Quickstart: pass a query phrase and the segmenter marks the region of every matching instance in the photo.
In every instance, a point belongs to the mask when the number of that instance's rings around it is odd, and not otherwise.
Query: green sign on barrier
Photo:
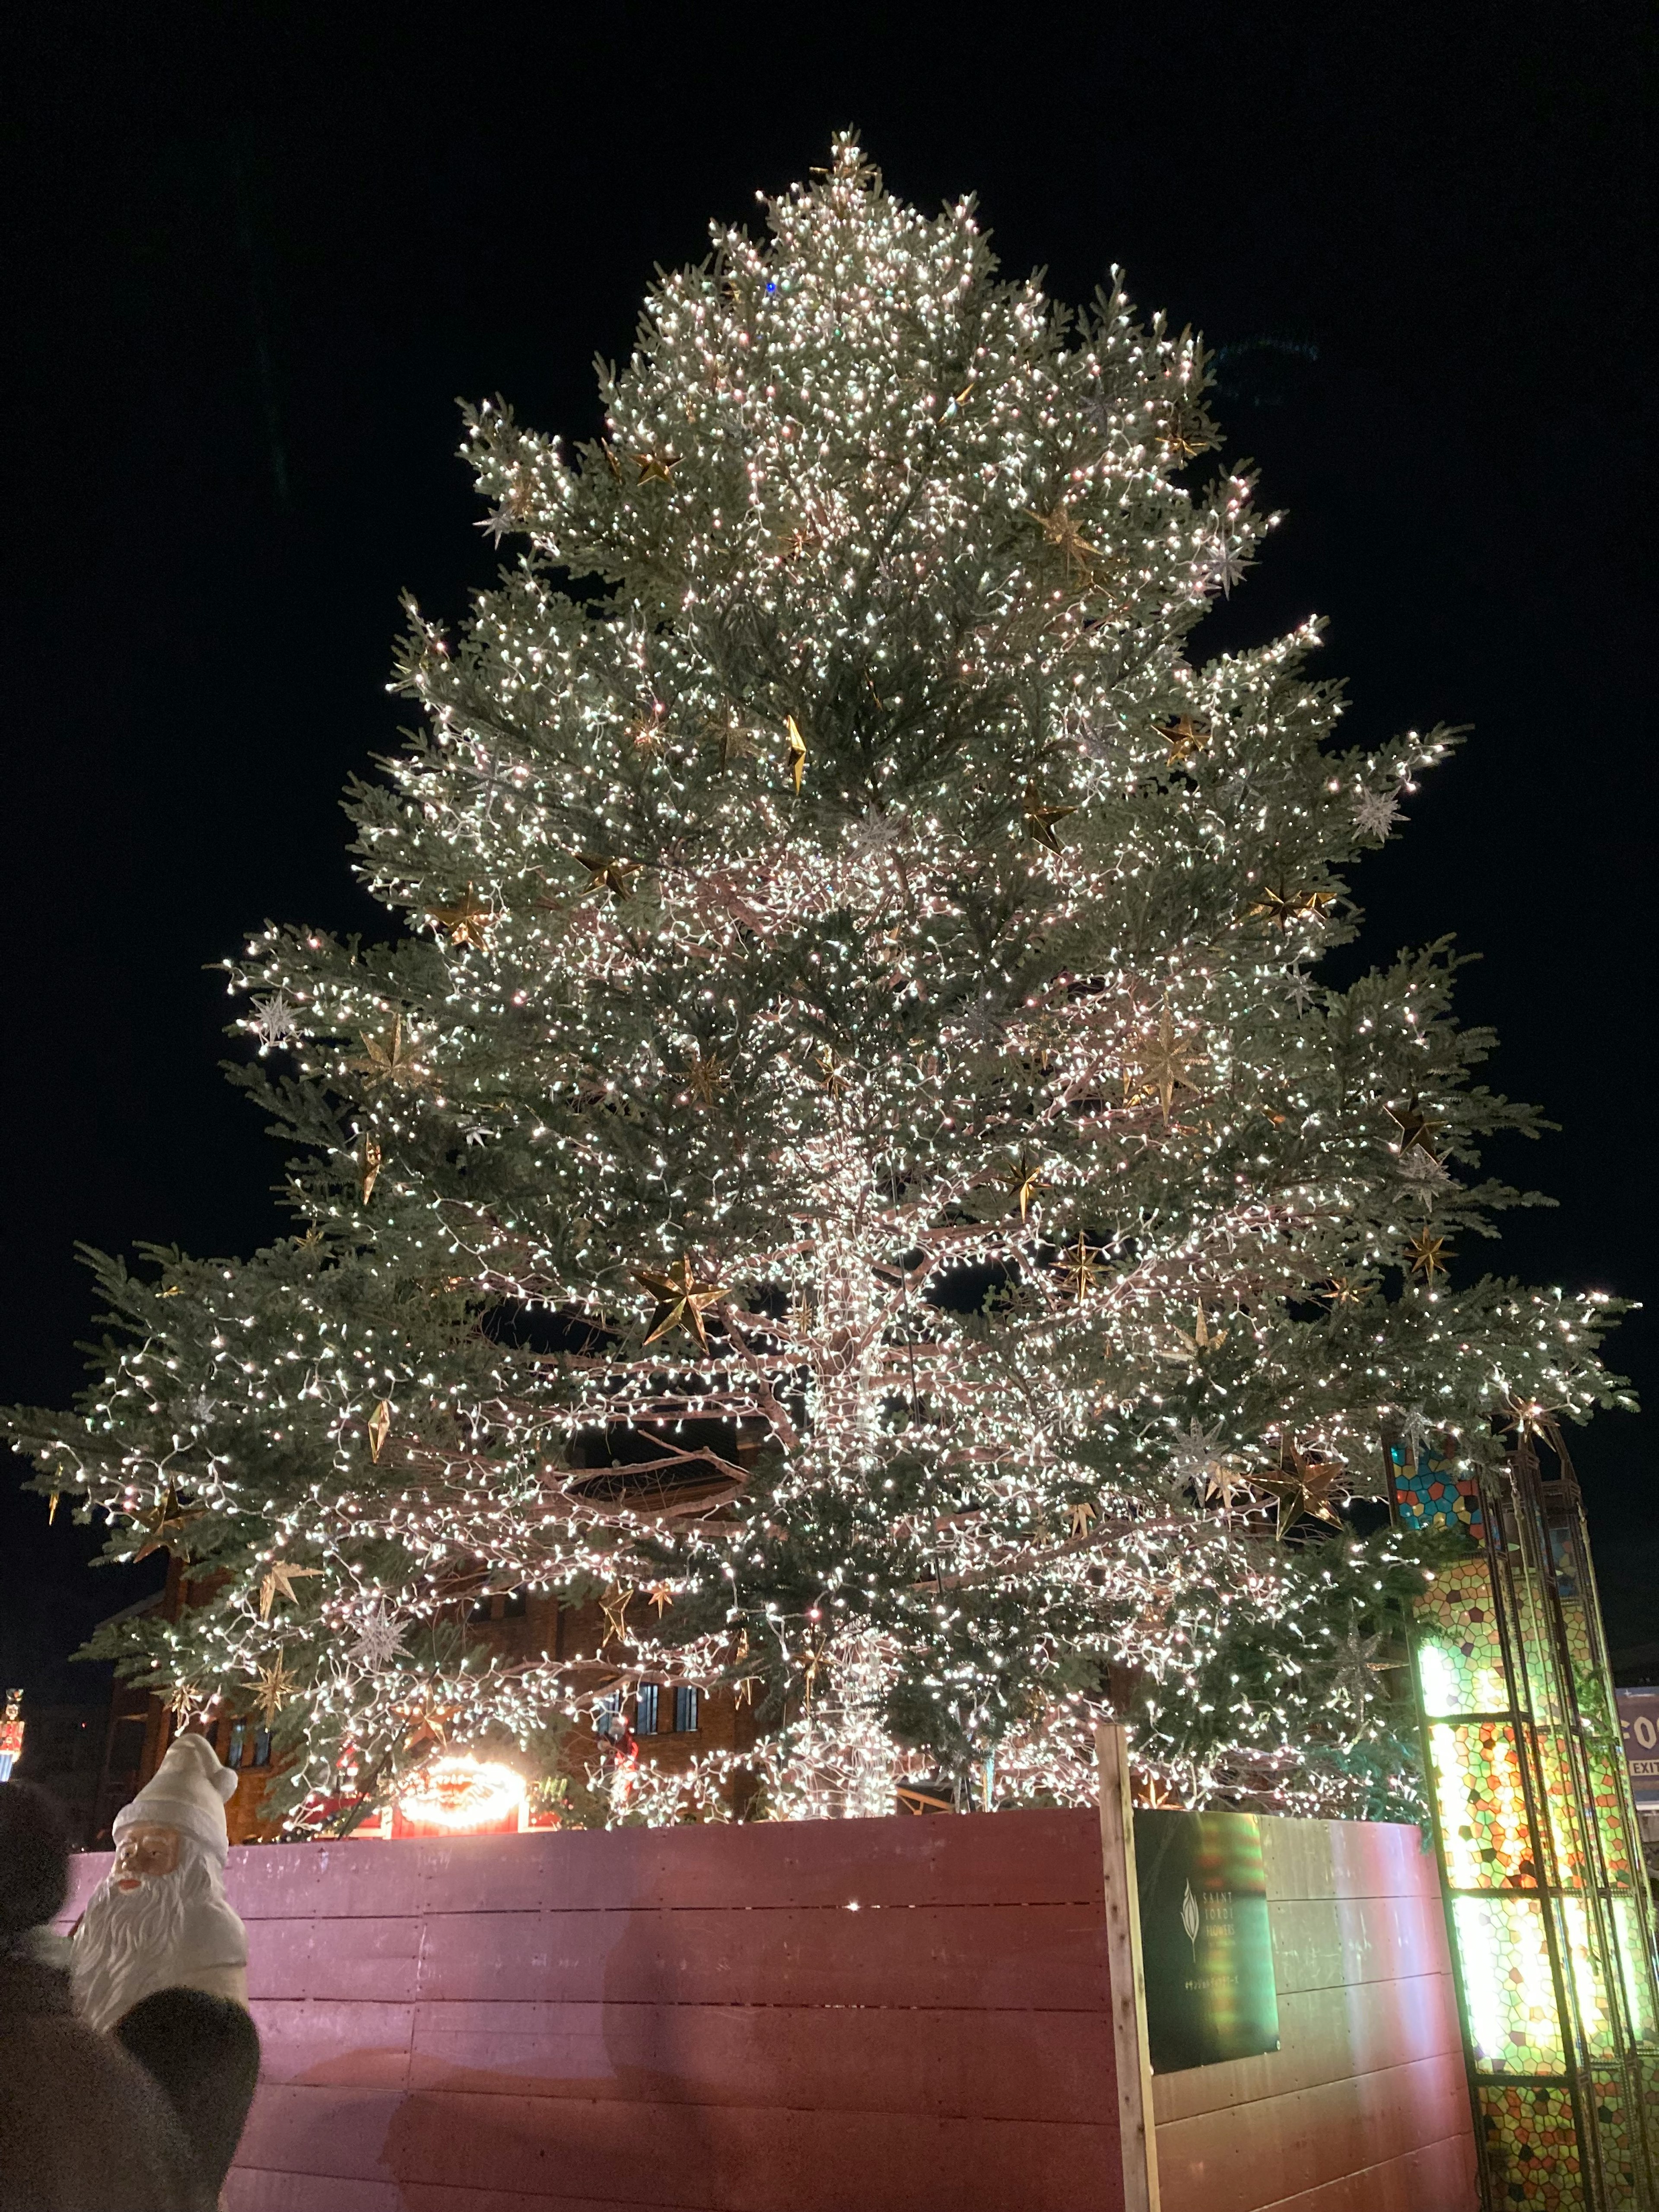
[[[1279,2045],[1276,1995],[1259,1820],[1254,1815],[1224,1811],[1194,1813],[1154,1809],[1134,1814],[1134,1838],[1151,2065],[1158,2075],[1278,2050]]]

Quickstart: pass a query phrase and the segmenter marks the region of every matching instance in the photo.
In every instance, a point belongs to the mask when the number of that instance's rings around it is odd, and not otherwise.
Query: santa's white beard
[[[73,1941],[72,1974],[76,2009],[94,2029],[106,2030],[149,1991],[170,1984],[165,1962],[179,1949],[187,1912],[198,1902],[211,1902],[216,1893],[215,1869],[193,1838],[179,1838],[179,1863],[173,1872],[141,1880],[134,1891],[122,1891],[112,1873],[94,1893]]]

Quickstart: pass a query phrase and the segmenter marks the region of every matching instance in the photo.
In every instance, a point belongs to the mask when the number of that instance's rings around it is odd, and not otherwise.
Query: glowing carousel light
[[[450,1832],[484,1832],[519,1825],[527,1796],[525,1777],[502,1762],[479,1759],[469,1753],[445,1756],[428,1764],[396,1802],[400,1825],[410,1829],[434,1829]]]

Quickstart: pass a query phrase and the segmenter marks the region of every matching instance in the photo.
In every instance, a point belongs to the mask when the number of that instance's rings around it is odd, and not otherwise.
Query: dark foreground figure
[[[258,2033],[246,2008],[233,2000],[187,1987],[156,1990],[125,2014],[112,2034],[163,2088],[205,2180],[216,2195],[230,2169],[257,2084],[260,2050]]]

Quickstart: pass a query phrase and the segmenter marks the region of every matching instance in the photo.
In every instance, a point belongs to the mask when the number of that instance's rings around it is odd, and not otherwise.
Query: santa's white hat
[[[192,1732],[175,1738],[154,1776],[115,1816],[111,1827],[118,1844],[125,1829],[138,1824],[170,1826],[191,1836],[223,1863],[229,1846],[224,1806],[237,1789],[235,1773],[222,1763],[207,1737]]]

